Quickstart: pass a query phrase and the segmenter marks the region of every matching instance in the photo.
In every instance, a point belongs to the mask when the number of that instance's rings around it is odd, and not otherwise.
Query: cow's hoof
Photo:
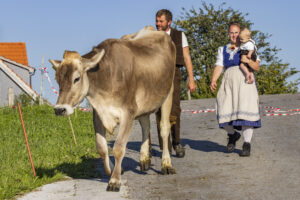
[[[170,166],[169,167],[165,166],[166,167],[162,167],[161,173],[164,175],[171,174],[176,174],[176,172],[175,168],[174,168]]]
[[[141,171],[146,171],[150,169],[151,163],[151,159],[150,158],[143,161],[140,161],[140,165]]]
[[[106,190],[109,191],[115,192],[119,192],[120,190],[120,183],[109,183]]]

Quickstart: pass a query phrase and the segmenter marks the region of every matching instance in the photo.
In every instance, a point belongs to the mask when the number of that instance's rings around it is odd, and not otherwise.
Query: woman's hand
[[[246,56],[242,56],[240,60],[240,62],[242,62],[248,64],[249,67],[255,71],[259,71],[260,67],[260,61],[256,60],[258,61],[254,61],[250,59],[249,60]]]
[[[250,60],[251,59],[247,58],[247,56],[241,56],[240,62],[249,64]]]
[[[223,66],[215,66],[212,77],[210,88],[213,93],[216,89],[217,87],[217,81],[221,74],[223,69]]]

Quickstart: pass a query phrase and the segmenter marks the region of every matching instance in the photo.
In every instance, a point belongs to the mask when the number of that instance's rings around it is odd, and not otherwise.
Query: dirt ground
[[[129,193],[128,199],[170,199],[174,200],[197,199],[231,200],[238,199],[268,199],[272,200],[281,199],[300,199],[300,115],[284,116],[263,116],[267,106],[273,106],[285,110],[300,108],[300,94],[293,95],[269,95],[260,97],[260,104],[262,119],[262,128],[255,130],[252,142],[251,157],[239,157],[243,142],[243,137],[237,142],[236,150],[232,153],[226,153],[227,136],[225,132],[217,127],[216,113],[207,113],[193,114],[189,112],[183,112],[181,122],[181,141],[186,150],[186,156],[182,158],[176,158],[173,151],[172,162],[177,171],[176,175],[161,175],[161,153],[159,149],[154,115],[151,116],[152,154],[152,165],[150,170],[145,173],[140,172],[139,165],[139,152],[141,141],[141,129],[137,121],[134,125],[133,132],[128,142],[126,155],[122,164],[125,172],[121,179],[126,180]],[[194,110],[213,109],[215,105],[215,99],[205,99],[203,100],[182,101],[181,106],[183,110],[190,109]]]

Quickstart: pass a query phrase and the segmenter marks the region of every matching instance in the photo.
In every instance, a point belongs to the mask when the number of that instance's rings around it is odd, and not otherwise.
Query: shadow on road
[[[100,179],[99,181],[103,182],[108,183],[110,176],[107,176],[104,169],[104,165],[102,159],[98,158],[92,158],[82,157],[82,161],[78,163],[64,163],[60,165],[50,168],[36,167],[36,173],[39,178],[48,177],[53,177],[60,173],[66,174],[69,177],[76,179],[88,179],[95,178]],[[140,166],[139,162],[138,162],[133,159],[128,157],[124,157],[122,164],[123,172],[131,171],[138,174],[147,174],[147,172],[140,172]],[[151,167],[149,169],[157,173],[161,173],[160,172]],[[114,163],[114,157],[110,156],[112,163]]]
[[[70,177],[73,178],[77,179],[98,178],[105,178],[105,173],[104,168],[103,166],[103,170],[97,170],[101,168],[98,166],[102,164],[100,164],[100,159],[98,158],[91,158],[83,156],[81,158],[81,162],[77,163],[64,163],[56,166],[52,168],[48,168],[38,167],[36,169],[37,176],[41,178],[46,176],[49,177],[54,177],[56,174],[61,173],[65,174]]]
[[[159,145],[151,143],[153,144],[151,144],[152,146],[150,154],[154,157],[158,157],[161,158],[162,156],[162,150],[158,150],[156,149],[160,149]],[[141,143],[142,142],[128,142],[127,145],[127,149],[139,152],[140,151]]]
[[[223,145],[218,144],[218,143],[206,140],[194,140],[183,138],[181,140],[181,144],[186,147],[187,146],[188,146],[192,149],[205,152],[215,152],[228,153],[225,144]],[[128,142],[127,147],[127,149],[139,152],[141,144],[141,142]],[[155,149],[157,148],[152,148],[151,151],[151,155],[155,157],[161,157],[162,155],[162,151],[158,150]],[[240,149],[236,149],[232,152],[235,153],[240,154],[241,152],[241,150]],[[155,144],[152,144],[152,147],[158,147],[159,149],[159,146]],[[134,160],[131,162],[135,162]],[[139,165],[139,163],[136,164]]]
[[[225,145],[220,145],[217,143],[211,141],[205,140],[195,140],[187,139],[183,138],[182,140],[181,138],[181,142],[183,146],[188,146],[192,149],[205,152],[217,152],[228,153]],[[242,151],[238,149],[235,149],[234,152],[235,153],[239,154]]]

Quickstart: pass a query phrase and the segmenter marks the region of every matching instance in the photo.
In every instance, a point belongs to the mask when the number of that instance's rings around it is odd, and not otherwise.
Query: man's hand
[[[216,90],[217,86],[217,85],[216,81],[212,81],[210,86],[211,92],[215,93],[213,92]]]
[[[191,91],[189,92],[194,92],[196,89],[196,85],[194,80],[192,79],[193,80],[189,80],[188,83],[188,89]]]
[[[188,89],[191,91],[189,92],[194,92],[196,89],[196,85],[194,79],[193,72],[193,68],[191,58],[189,52],[189,47],[187,46],[183,48],[183,53],[185,64],[185,66],[187,71],[188,77]]]

